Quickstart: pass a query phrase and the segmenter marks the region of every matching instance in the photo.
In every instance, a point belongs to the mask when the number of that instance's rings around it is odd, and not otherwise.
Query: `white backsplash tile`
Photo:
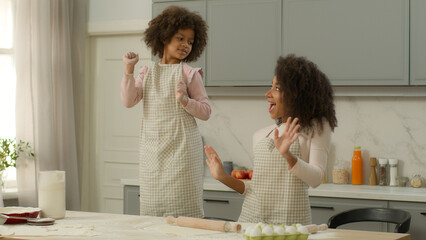
[[[369,157],[397,158],[400,162],[397,174],[410,177],[414,174],[420,174],[426,178],[426,98],[422,97],[336,97],[335,102],[338,125],[333,135],[329,158],[327,176],[327,182],[331,182],[331,171],[336,160],[345,160],[350,162],[354,146],[362,146],[364,162],[364,184],[367,183],[369,171]],[[269,105],[264,97],[210,97],[212,112],[211,118],[207,121],[198,121],[200,131],[204,138],[205,144],[213,146],[223,161],[233,161],[237,164],[251,168],[253,159],[252,148],[252,135],[256,130],[273,123],[269,116],[268,109]]]

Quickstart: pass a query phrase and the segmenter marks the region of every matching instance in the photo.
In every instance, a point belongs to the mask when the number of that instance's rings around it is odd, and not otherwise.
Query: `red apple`
[[[236,178],[236,176],[237,170],[233,170],[231,173],[231,176],[235,178]]]
[[[249,170],[249,173],[248,178],[251,179],[252,179],[253,174],[253,170]]]
[[[249,176],[248,175],[247,171],[243,170],[239,170],[238,172],[237,170],[236,177],[238,179],[245,179]]]

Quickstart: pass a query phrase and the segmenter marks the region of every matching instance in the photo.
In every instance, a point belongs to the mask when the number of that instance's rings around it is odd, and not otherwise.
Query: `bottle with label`
[[[352,184],[355,185],[362,185],[363,183],[363,161],[361,153],[361,147],[359,146],[355,146],[354,149],[352,161],[352,170],[351,174],[352,178]]]
[[[389,186],[397,186],[397,173],[398,163],[398,159],[389,159]]]

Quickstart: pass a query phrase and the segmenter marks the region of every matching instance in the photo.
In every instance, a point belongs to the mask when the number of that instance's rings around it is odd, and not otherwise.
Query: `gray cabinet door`
[[[123,212],[124,214],[133,215],[140,215],[140,210],[139,191],[139,186],[135,186],[125,185],[124,188],[124,199],[123,197],[124,202],[123,207],[124,207]]]
[[[206,218],[213,218],[227,220],[237,221],[241,212],[242,206],[244,200],[243,196],[235,192],[213,191],[205,190],[203,193],[203,203],[204,213]]]
[[[199,13],[201,17],[205,20],[206,20],[206,5],[205,1],[173,1],[171,2],[153,2],[152,7],[152,14],[153,18],[159,14],[167,7],[173,5],[187,8],[188,10],[193,11]],[[206,48],[203,53],[196,62],[187,63],[193,67],[199,67],[203,69],[204,75],[205,77],[207,71],[205,67],[206,67]],[[158,61],[158,59],[159,58],[153,57],[152,61]],[[203,81],[205,84],[205,78],[204,76]]]
[[[392,208],[401,209],[406,211],[411,214],[411,220],[409,233],[411,234],[411,240],[420,240],[425,239],[426,233],[426,203],[409,202],[405,202],[389,201],[389,207]],[[395,226],[394,224],[389,224],[389,231],[393,233]]]
[[[367,85],[409,85],[409,1],[401,0],[284,0],[283,9],[283,32],[284,54],[293,53],[304,56],[316,63],[327,75],[334,86]]]
[[[272,81],[277,58],[281,55],[281,0],[216,0],[207,2],[207,22],[209,25],[209,39],[207,51],[207,79],[206,86],[270,86]]]
[[[410,67],[411,75],[411,85],[426,85],[426,23],[426,1],[422,0],[411,0],[411,29],[410,33],[411,45],[411,63]]]
[[[328,223],[329,218],[336,214],[350,209],[370,207],[386,208],[388,204],[388,201],[371,200],[357,199],[337,198],[315,197],[309,197],[310,201],[312,214],[312,223],[319,224]],[[365,222],[360,223],[351,223],[340,226],[339,225],[339,229],[344,229],[363,230],[372,231],[387,232],[387,223]]]

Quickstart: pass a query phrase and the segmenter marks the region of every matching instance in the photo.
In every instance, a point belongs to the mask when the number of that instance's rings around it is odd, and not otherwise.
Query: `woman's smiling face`
[[[277,77],[275,75],[274,77],[271,89],[264,95],[268,98],[267,99],[268,103],[270,104],[269,109],[270,116],[272,119],[285,118],[284,109],[283,96],[282,91],[280,87],[281,87],[277,81]]]

